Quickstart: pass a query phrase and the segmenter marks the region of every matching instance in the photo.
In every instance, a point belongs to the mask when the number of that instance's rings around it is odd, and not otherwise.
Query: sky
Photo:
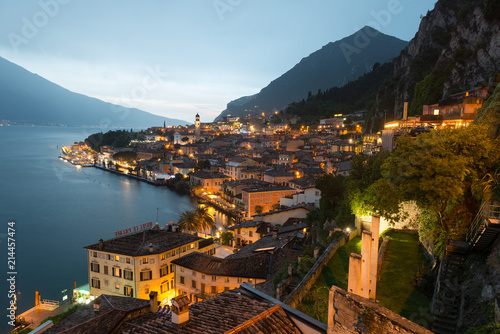
[[[69,90],[128,107],[138,108],[158,115],[193,122],[195,114],[199,112],[202,122],[211,122],[233,99],[257,93],[308,55],[325,45],[350,35],[368,24],[386,34],[410,41],[418,30],[421,16],[434,8],[436,0],[359,0],[349,1],[327,0],[131,0],[22,0],[24,1],[0,1],[0,56]]]

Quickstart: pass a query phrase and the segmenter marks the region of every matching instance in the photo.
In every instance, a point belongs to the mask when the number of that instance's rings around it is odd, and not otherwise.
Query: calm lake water
[[[164,188],[158,187],[92,168],[78,168],[59,159],[61,145],[67,145],[83,140],[90,134],[98,131],[93,129],[54,127],[0,127],[0,246],[5,270],[7,274],[7,222],[15,221],[17,288],[19,292],[18,305],[20,313],[34,306],[35,291],[39,289],[42,299],[61,300],[63,290],[67,289],[70,298],[75,279],[78,286],[88,283],[86,253],[83,247],[97,242],[101,237],[105,240],[114,237],[114,232],[148,222],[156,222],[158,209],[158,223],[162,226],[173,220],[177,221],[179,212],[192,209],[195,205],[188,196],[183,196]],[[8,306],[6,278],[0,285],[4,311]],[[1,316],[0,332],[7,328],[6,314]],[[217,218],[224,219],[221,215],[217,214]]]

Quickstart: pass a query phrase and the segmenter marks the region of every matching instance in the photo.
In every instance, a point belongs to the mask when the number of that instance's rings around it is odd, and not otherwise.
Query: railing
[[[495,201],[490,201],[487,209],[486,216],[489,219],[493,219],[498,221],[500,218],[500,203]]]
[[[39,305],[39,307],[43,309],[47,309],[51,310],[59,307],[60,305],[59,301],[56,301],[44,299]]]
[[[489,208],[489,202],[484,202],[480,208],[471,225],[469,226],[466,237],[466,240],[469,245],[470,246],[474,246],[477,240],[477,235],[480,229],[480,227],[484,226],[486,224],[485,215]]]

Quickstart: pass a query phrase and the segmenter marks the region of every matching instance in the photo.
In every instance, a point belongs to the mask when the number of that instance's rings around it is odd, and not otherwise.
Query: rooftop
[[[208,275],[212,275],[234,277],[257,278],[266,279],[268,274],[270,258],[270,254],[266,253],[250,254],[249,256],[242,258],[229,258],[221,259],[201,253],[194,252],[174,260],[171,263]]]
[[[132,256],[141,256],[162,253],[175,248],[200,240],[201,238],[193,235],[177,232],[173,232],[162,230],[151,229],[104,241],[100,250],[99,242],[85,247],[84,248],[89,250],[93,250]],[[150,243],[153,247],[153,252],[150,252]]]

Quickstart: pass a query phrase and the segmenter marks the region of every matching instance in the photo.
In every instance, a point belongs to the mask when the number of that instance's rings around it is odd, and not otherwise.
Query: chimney
[[[189,321],[189,304],[190,302],[186,294],[185,294],[172,298],[172,313],[171,320],[173,324],[180,325],[185,323]]]
[[[275,227],[273,230],[272,234],[272,238],[275,240],[279,239],[278,238],[278,228]]]
[[[99,242],[99,250],[102,250],[104,245],[104,243],[103,239],[100,239]]]
[[[156,291],[152,291],[149,293],[150,305],[150,312],[152,313],[156,313],[158,308],[158,294]]]
[[[100,299],[95,299],[97,300],[94,300],[93,307],[95,313],[96,311],[96,313],[100,311],[101,302]]]
[[[153,253],[153,245],[154,244],[150,243],[149,248],[149,252],[152,253]]]

